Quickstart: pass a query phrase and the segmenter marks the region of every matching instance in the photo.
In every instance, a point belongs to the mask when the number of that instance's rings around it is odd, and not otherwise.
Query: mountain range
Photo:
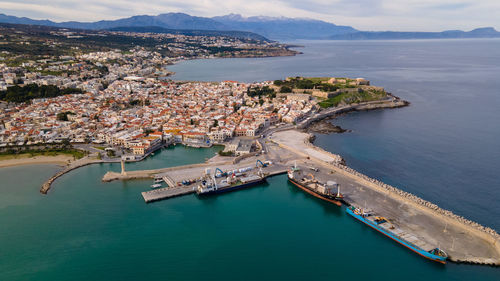
[[[115,20],[105,20],[94,22],[78,22],[74,21],[62,22],[56,22],[48,20],[35,20],[28,18],[11,16],[0,14],[0,23],[23,24],[38,25],[69,28],[96,30],[112,30],[143,31],[167,33],[171,33],[175,30],[194,30],[198,32],[202,30],[218,31],[245,32],[255,33],[274,40],[307,39],[351,40],[394,39],[427,39],[450,38],[483,38],[500,37],[500,33],[493,28],[480,28],[467,32],[457,30],[438,32],[401,32],[387,31],[381,32],[361,31],[349,26],[342,26],[320,20],[296,18],[276,17],[245,17],[235,14],[210,18],[193,16],[182,13],[168,13],[155,16],[141,15]],[[252,38],[259,38],[247,33],[240,33],[241,36]]]

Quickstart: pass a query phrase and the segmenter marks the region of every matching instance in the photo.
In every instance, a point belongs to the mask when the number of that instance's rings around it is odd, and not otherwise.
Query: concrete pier
[[[439,247],[447,252],[450,260],[456,262],[495,265],[500,265],[500,236],[496,231],[456,215],[416,196],[371,178],[343,165],[329,160],[337,158],[308,143],[309,134],[291,130],[275,133],[272,138],[281,147],[296,153],[301,159],[296,161],[298,165],[305,167],[313,166],[319,168],[319,172],[312,172],[317,179],[323,182],[333,180],[340,184],[347,203],[362,208],[368,208],[378,215],[388,218],[390,222],[405,232],[413,236],[421,243]],[[324,157],[314,157],[318,153],[325,153]],[[310,147],[315,150],[311,154]]]
[[[146,203],[149,203],[162,200],[179,196],[191,194],[195,192],[195,190],[191,187],[169,187],[165,188],[162,188],[149,191],[141,193]]]
[[[388,218],[392,224],[410,236],[409,240],[416,241],[424,248],[439,247],[447,252],[451,261],[495,265],[500,265],[500,236],[493,230],[458,216],[431,203],[415,196],[366,176],[344,165],[342,157],[325,151],[312,145],[309,141],[309,134],[293,130],[270,133],[268,138],[261,140],[262,150],[267,153],[257,156],[251,156],[236,163],[232,161],[206,163],[161,169],[140,171],[128,171],[126,175],[119,173],[109,172],[103,177],[103,181],[120,180],[127,180],[137,178],[162,178],[170,187],[166,188],[143,192],[142,196],[146,202],[151,202],[187,194],[193,193],[195,184],[186,187],[178,184],[184,180],[197,180],[203,175],[206,168],[211,168],[213,173],[216,167],[224,171],[256,166],[256,159],[263,161],[268,160],[274,163],[269,167],[263,168],[264,172],[270,175],[284,173],[288,168],[296,163],[311,173],[322,182],[332,180],[340,184],[347,203],[360,207],[366,207],[378,215]]]

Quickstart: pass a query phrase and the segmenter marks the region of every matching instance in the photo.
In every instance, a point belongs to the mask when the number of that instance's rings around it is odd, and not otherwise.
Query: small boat
[[[152,187],[151,188],[155,189],[153,188],[159,188],[163,186],[160,184],[154,184],[150,186]]]
[[[410,234],[406,233],[389,222],[385,217],[375,216],[364,211],[363,209],[350,206],[345,210],[348,214],[367,225],[395,241],[416,253],[430,260],[445,264],[448,257],[447,253],[439,248],[435,248],[429,245]]]
[[[289,170],[288,171],[288,179],[290,182],[304,191],[318,198],[334,204],[338,206],[342,205],[343,196],[340,192],[340,185],[332,181],[327,182],[327,185],[322,184],[317,181],[312,174],[309,174],[305,177],[303,177],[301,171],[296,165]]]
[[[163,179],[161,178],[155,178],[154,182],[157,183],[162,183],[163,181]]]

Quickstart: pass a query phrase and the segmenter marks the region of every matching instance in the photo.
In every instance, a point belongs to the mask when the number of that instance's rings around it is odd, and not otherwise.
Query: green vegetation
[[[310,90],[314,89],[319,90],[325,92],[333,92],[339,89],[348,88],[355,88],[358,86],[350,85],[349,84],[353,80],[342,78],[338,79],[346,79],[345,83],[335,83],[337,84],[328,83],[329,78],[319,77],[306,78],[300,77],[293,77],[286,80],[275,80],[273,85],[280,86],[280,93],[290,93],[293,89]]]
[[[108,157],[114,157],[115,155],[115,151],[113,150],[107,150],[106,154],[107,154]]]
[[[327,108],[337,106],[342,103],[344,104],[348,104],[364,102],[379,100],[383,98],[387,97],[387,93],[384,91],[368,91],[363,90],[359,91],[354,91],[344,92],[334,97],[327,99],[323,101],[319,102],[320,107]]]
[[[225,151],[221,150],[217,153],[221,156],[233,156],[233,152],[229,151],[223,152]]]
[[[61,112],[56,115],[57,120],[62,121],[68,121],[68,115],[76,115],[72,112],[68,111],[65,112]]]
[[[18,152],[13,150],[5,152],[0,153],[0,161],[3,160],[14,159],[26,157],[45,156],[70,155],[75,159],[81,159],[88,153],[83,151],[75,149],[69,148],[49,148],[42,150],[25,150]]]
[[[308,78],[296,77],[294,78],[290,78],[286,80],[274,80],[274,84],[281,87],[280,92],[284,93],[288,93],[292,91],[292,89],[315,89],[326,92],[332,92],[336,90],[345,87],[349,87],[346,85],[336,85],[328,83],[324,83],[324,78]]]
[[[282,86],[280,89],[280,93],[290,93],[292,92],[292,88],[288,86]]]
[[[4,101],[20,103],[39,98],[48,98],[55,97],[68,94],[77,94],[82,93],[82,90],[78,89],[69,88],[65,89],[61,89],[56,86],[50,85],[45,85],[39,86],[36,84],[29,84],[22,87],[18,86],[13,86],[8,88],[4,91],[0,91],[0,100],[4,100]]]
[[[276,93],[273,89],[268,86],[264,86],[262,87],[249,87],[247,90],[247,94],[249,97],[253,97],[258,96],[258,97],[265,96],[272,98],[274,98],[276,97]]]

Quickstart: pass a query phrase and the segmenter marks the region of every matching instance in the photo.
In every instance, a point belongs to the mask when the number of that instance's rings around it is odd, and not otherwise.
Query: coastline
[[[25,157],[21,156],[12,159],[0,160],[0,168],[29,165],[40,164],[38,165],[46,164],[44,165],[51,164],[55,164],[61,166],[65,166],[70,164],[73,160],[73,156],[61,155],[55,156],[43,156]]]

